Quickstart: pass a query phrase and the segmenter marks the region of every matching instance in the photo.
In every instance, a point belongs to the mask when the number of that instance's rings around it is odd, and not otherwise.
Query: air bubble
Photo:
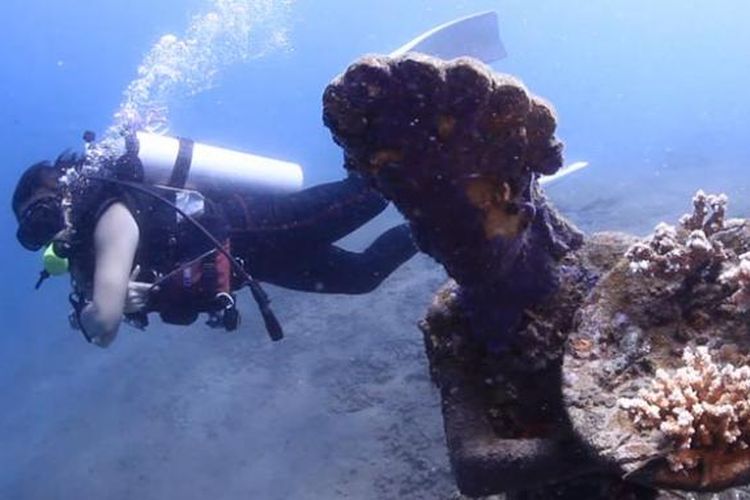
[[[156,133],[166,133],[168,129],[169,107],[174,100],[198,94],[215,86],[217,78],[223,70],[232,65],[251,59],[259,58],[277,50],[289,49],[288,26],[288,13],[294,0],[211,0],[209,11],[193,17],[189,26],[183,35],[167,34],[161,37],[146,55],[137,71],[137,78],[126,87],[121,104],[114,116],[114,123],[104,136],[113,139],[133,130],[144,130]]]

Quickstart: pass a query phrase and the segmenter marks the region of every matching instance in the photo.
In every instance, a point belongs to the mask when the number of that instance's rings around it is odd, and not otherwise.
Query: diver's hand
[[[140,272],[140,266],[136,266],[131,274],[126,297],[124,309],[124,314],[130,314],[142,311],[147,307],[148,303],[149,295],[152,289],[153,285],[150,283],[135,281]]]

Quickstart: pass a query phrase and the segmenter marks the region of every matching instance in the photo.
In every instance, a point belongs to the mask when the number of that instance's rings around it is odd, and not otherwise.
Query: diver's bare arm
[[[139,238],[139,230],[135,220],[127,208],[122,203],[115,203],[107,209],[99,219],[95,228],[94,239],[96,264],[94,276],[93,299],[83,310],[81,316],[82,327],[97,345],[105,348],[114,340],[122,318],[126,300],[129,280]]]

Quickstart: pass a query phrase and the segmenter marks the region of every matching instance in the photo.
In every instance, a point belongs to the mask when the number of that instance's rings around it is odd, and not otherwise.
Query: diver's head
[[[61,201],[60,179],[62,170],[48,162],[41,162],[33,165],[27,169],[21,177],[15,189],[12,201],[12,208],[18,222],[17,238],[23,247],[32,251],[38,250],[49,243],[64,227],[64,218]]]

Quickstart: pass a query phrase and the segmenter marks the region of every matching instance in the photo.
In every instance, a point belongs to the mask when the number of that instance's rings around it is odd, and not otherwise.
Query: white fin
[[[474,57],[486,63],[490,63],[505,58],[507,54],[500,38],[499,31],[498,14],[492,11],[472,15],[443,24],[424,33],[389,54],[395,58],[408,52],[419,52],[444,59],[451,59],[462,56]]]
[[[554,174],[549,176],[544,176],[539,179],[539,183],[543,185],[547,185],[553,183],[562,178],[568,175],[578,171],[585,168],[589,166],[589,163],[585,161],[578,161],[564,167]]]

